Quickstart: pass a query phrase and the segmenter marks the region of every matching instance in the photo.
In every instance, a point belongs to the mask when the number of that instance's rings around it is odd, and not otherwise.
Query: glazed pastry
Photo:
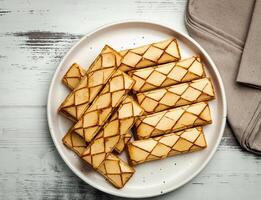
[[[201,102],[199,103],[193,104],[171,109],[153,114],[139,117],[135,125],[136,127],[136,134],[139,139],[143,139],[152,137],[178,131],[197,126],[201,126],[206,125],[212,123],[210,111],[209,107],[207,102]]]
[[[77,85],[77,80],[79,84],[81,78],[85,75],[82,74],[85,74],[85,70],[80,66],[78,64],[74,63],[67,72],[65,76],[63,77],[63,81],[65,85],[69,88],[73,90],[74,89],[74,85]],[[132,136],[131,131],[128,131],[126,134],[122,135],[119,141],[116,145],[115,147],[115,151],[118,153],[121,153],[124,149],[126,145],[130,140]],[[73,77],[75,78],[72,78]]]
[[[86,70],[85,70],[76,63],[73,63],[64,76],[63,79],[62,78],[64,84],[72,90],[77,86],[86,73]]]
[[[203,101],[207,101],[215,98],[214,90],[211,82],[209,78],[202,78],[204,79],[193,80],[195,81],[175,85],[163,88],[140,93],[136,95],[138,103],[139,103],[146,113],[153,113],[168,109],[185,105],[193,104],[194,103]]]
[[[107,180],[117,188],[122,188],[132,176],[134,174],[135,170],[117,156],[112,154],[110,154],[106,159],[102,165],[101,163],[101,166],[97,168],[97,173],[98,172]],[[64,136],[63,141],[66,146],[73,151],[79,156],[81,155],[83,151],[87,146],[86,141],[81,137],[77,134],[74,132],[70,131]]]
[[[89,142],[95,137],[99,130],[100,130],[107,120],[116,109],[126,96],[129,91],[133,86],[134,82],[129,76],[119,70],[117,70],[98,96],[95,99],[92,104],[85,112],[78,122],[74,125],[73,130],[81,136],[88,142]]]
[[[106,45],[103,49],[101,53],[92,64],[87,71],[85,75],[77,86],[67,97],[61,105],[59,111],[72,120],[76,121],[80,119],[83,114],[97,95],[102,89],[106,83],[110,78],[116,70],[120,64],[121,60],[121,56],[113,49]]]
[[[129,180],[133,175],[135,173],[135,169],[122,160],[117,156],[113,154],[109,154],[109,155],[104,162],[97,170],[100,174],[101,174],[111,183],[117,188],[122,188]]]
[[[128,71],[132,70],[151,66],[166,63],[175,61],[180,60],[180,53],[177,41],[176,39],[171,39],[167,40],[151,44],[139,47],[132,49],[130,49],[123,51],[118,52],[123,56],[122,63],[119,68],[120,70],[124,71]]]
[[[127,144],[128,144],[132,137],[132,135],[131,131],[129,131],[122,137],[121,137],[119,141],[116,145],[114,150],[118,153],[122,153],[122,152]]]
[[[81,156],[81,155],[84,151],[87,146],[87,143],[81,136],[74,132],[70,129],[63,138],[63,142],[65,146],[66,146],[73,151],[79,156]]]
[[[173,62],[165,64],[138,70],[130,71],[129,74],[136,82],[133,88],[133,92],[142,92],[150,90],[159,88],[160,87],[164,87],[180,83],[187,82],[197,79],[205,77],[205,74],[203,65],[200,61],[199,57],[193,57],[177,62]]]
[[[157,160],[172,156],[179,154],[197,151],[203,149],[207,147],[207,145],[202,128],[203,127],[195,127],[197,128],[186,129],[182,131],[161,136],[153,138],[143,139],[145,140],[139,140],[133,141],[128,144],[129,160],[134,165],[142,163],[153,160]]]
[[[143,110],[132,98],[128,96],[122,103],[117,111],[113,115],[109,121],[104,125],[97,135],[94,140],[92,140],[82,154],[81,157],[95,169],[99,167],[110,153],[113,151],[117,143],[122,139],[124,135],[128,133],[136,121],[138,116],[140,116],[143,114]]]

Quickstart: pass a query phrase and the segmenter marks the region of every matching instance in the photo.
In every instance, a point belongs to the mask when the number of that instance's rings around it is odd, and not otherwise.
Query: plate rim
[[[103,192],[116,196],[120,197],[133,198],[143,198],[159,196],[168,193],[177,189],[184,185],[193,179],[203,170],[213,157],[219,145],[224,132],[227,116],[227,103],[224,85],[220,74],[214,62],[209,55],[198,42],[197,42],[187,34],[177,30],[172,25],[164,23],[158,22],[155,20],[140,20],[136,19],[134,20],[123,20],[117,21],[110,23],[105,24],[96,28],[91,31],[87,32],[80,40],[75,43],[63,57],[60,61],[58,66],[52,76],[52,79],[49,87],[47,101],[47,118],[49,131],[53,142],[59,154],[68,167],[82,180],[89,185]],[[56,139],[54,135],[55,135],[51,121],[51,95],[54,85],[55,80],[66,59],[77,46],[83,41],[91,35],[97,32],[115,25],[125,24],[127,23],[142,23],[159,26],[163,28],[167,28],[174,32],[175,32],[194,44],[204,55],[207,59],[216,75],[219,84],[223,106],[223,113],[219,136],[215,145],[210,153],[207,158],[197,170],[185,179],[175,186],[167,189],[162,193],[147,195],[140,196],[140,195],[122,193],[115,191],[107,189],[107,188],[86,180],[82,174],[74,167],[63,152]]]

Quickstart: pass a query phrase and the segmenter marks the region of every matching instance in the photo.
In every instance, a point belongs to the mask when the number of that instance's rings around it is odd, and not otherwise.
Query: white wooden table
[[[101,192],[86,184],[73,174],[58,155],[50,136],[47,124],[46,113],[46,102],[47,94],[52,75],[61,59],[74,43],[87,32],[107,23],[128,19],[146,19],[160,21],[171,25],[178,30],[186,32],[183,20],[186,3],[184,0],[113,0],[107,1],[95,0],[0,0],[0,131],[0,199],[91,199],[120,199]],[[227,127],[217,152],[210,163],[200,175],[182,188],[161,197],[163,199],[238,199],[261,199],[261,157],[256,156],[245,152],[240,149],[231,133]]]

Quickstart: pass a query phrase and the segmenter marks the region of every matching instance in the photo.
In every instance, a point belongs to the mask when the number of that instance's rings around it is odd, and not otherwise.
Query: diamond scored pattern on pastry
[[[208,105],[205,101],[214,99],[214,91],[210,80],[206,78],[198,81],[193,80],[205,77],[204,69],[199,57],[194,57],[180,61],[180,55],[177,41],[173,39],[123,51],[118,53],[106,45],[101,53],[96,59],[87,72],[75,63],[70,68],[65,75],[63,81],[73,91],[61,105],[59,110],[69,118],[77,122],[63,138],[64,144],[87,162],[117,188],[122,188],[133,175],[135,170],[111,152],[114,150],[121,153],[127,143],[130,156],[130,162],[135,165],[151,160],[155,160],[178,154],[200,150],[207,147],[202,127],[189,128],[208,124],[212,122]],[[141,116],[144,110],[127,94],[134,84],[134,92],[144,92],[136,94],[139,102],[149,115]],[[129,129],[135,124],[138,138],[143,140],[130,141],[132,135]],[[133,79],[120,71],[129,71]],[[171,86],[178,83],[184,84]],[[156,91],[148,91],[156,88]]]
[[[69,87],[69,88],[73,90],[79,83],[84,76],[86,72],[87,71],[82,68],[76,63],[74,63],[68,70],[64,76],[63,79],[64,84]]]
[[[135,170],[117,156],[112,154],[111,154],[105,159],[104,163],[100,165],[101,166],[97,168],[97,170],[104,178],[110,182],[117,188],[122,188],[132,176],[134,174]],[[64,136],[63,141],[66,146],[73,151],[79,156],[81,155],[84,150],[87,146],[87,144],[83,138],[74,132],[70,131]]]
[[[176,39],[171,39],[167,40],[152,44],[143,46],[136,48],[118,52],[123,56],[122,63],[119,68],[120,70],[124,71],[128,71],[132,70],[151,66],[175,61],[180,60],[180,54],[178,45]]]
[[[76,64],[73,64],[65,75],[63,79],[65,84],[66,85],[71,89],[73,90],[75,87],[80,81],[83,77],[86,72],[85,71],[82,67],[75,63]],[[115,147],[115,152],[116,150],[119,154],[120,153],[124,150],[125,146],[130,140],[132,137],[132,135],[130,131],[129,130],[126,134],[122,135],[122,136],[119,141]],[[71,79],[69,78],[73,77],[76,79]],[[76,83],[76,80],[78,80],[78,83]],[[67,82],[71,84],[70,85],[68,84],[67,83]],[[86,147],[82,148],[85,149],[85,148]],[[80,137],[79,135],[78,137]]]
[[[149,91],[136,94],[138,102],[144,110],[148,113],[153,113],[172,108],[192,104],[198,102],[210,100],[214,98],[214,90],[211,81],[207,78],[199,79],[191,82],[179,84],[164,88]]]
[[[104,175],[108,181],[109,181],[117,188],[122,188],[132,176],[135,172],[135,170],[134,168],[129,166],[128,164],[123,161],[118,157],[112,154],[110,154],[104,162],[97,170],[100,174]]]
[[[73,151],[79,156],[81,156],[87,146],[87,142],[79,135],[71,130],[69,130],[65,136],[63,138],[63,142],[67,147]]]
[[[200,61],[199,57],[193,57],[177,62],[173,62],[161,65],[138,70],[130,71],[129,74],[136,82],[133,88],[133,92],[141,92],[150,90],[155,89],[160,87],[164,87],[180,83],[187,82],[197,79],[205,77],[204,67]]]
[[[106,83],[116,70],[119,65],[121,60],[121,56],[114,50],[108,46],[105,46],[100,54],[93,63],[87,71],[85,75],[81,80],[79,84],[74,89],[67,97],[60,107],[59,110],[63,113],[69,118],[75,121],[79,120],[83,114],[97,95],[102,89]]]
[[[162,159],[166,157],[173,156],[178,154],[192,152],[204,149],[207,145],[202,128],[203,127],[195,127],[197,128],[187,129],[182,131],[161,136],[142,140],[137,140],[129,143],[128,145],[129,157],[132,164],[138,164],[149,161]]]
[[[124,149],[126,145],[127,144],[128,144],[132,137],[132,135],[131,131],[129,131],[122,137],[121,137],[119,141],[116,145],[114,150],[118,153],[122,153],[122,152]]]
[[[124,138],[123,135],[127,134],[136,121],[138,116],[140,116],[143,114],[143,110],[131,97],[127,97],[122,103],[117,111],[113,115],[111,118],[98,133],[94,140],[92,140],[83,153],[81,157],[87,162],[94,168],[98,168],[105,159],[114,149],[116,145],[120,140]]]
[[[181,130],[197,126],[206,125],[212,123],[209,107],[206,102],[202,102],[194,104],[171,109],[153,114],[139,117],[135,125],[136,127],[136,132],[139,139],[143,139],[164,134]]]
[[[90,107],[86,111],[79,121],[74,125],[73,130],[80,135],[85,138],[86,141],[89,142],[93,139],[105,123],[106,121],[111,115],[126,96],[129,91],[133,86],[134,82],[130,77],[121,71],[117,70],[98,96],[95,99]]]

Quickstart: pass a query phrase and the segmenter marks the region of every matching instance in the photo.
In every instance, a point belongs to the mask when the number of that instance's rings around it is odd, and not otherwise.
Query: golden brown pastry
[[[136,171],[117,156],[112,153],[113,149],[119,153],[123,151],[125,144],[129,143],[128,147],[131,163],[135,165],[146,161],[160,159],[181,153],[196,151],[206,147],[206,141],[201,127],[186,129],[192,127],[204,125],[212,122],[208,105],[205,101],[214,98],[214,93],[212,85],[209,79],[194,80],[205,77],[204,68],[199,57],[194,57],[180,61],[180,53],[176,38],[135,48],[118,52],[106,45],[87,71],[83,70],[78,64],[74,63],[64,76],[63,81],[72,91],[61,105],[59,111],[76,123],[63,138],[63,143],[89,164],[117,188],[122,188]],[[138,101],[150,115],[142,116],[143,110],[127,93],[133,88],[135,93],[142,92],[137,94]],[[131,136],[130,128],[135,124],[138,138],[143,140],[130,142]],[[158,87],[166,87],[154,91],[144,92]],[[128,71],[132,78],[121,71]],[[169,86],[178,83],[185,83],[175,86]],[[166,110],[178,106],[182,107]],[[202,101],[201,103],[191,104]]]
[[[81,156],[83,160],[84,160],[88,163],[95,169],[99,167],[110,153],[114,150],[115,146],[132,127],[136,121],[138,116],[140,116],[143,114],[143,110],[132,98],[128,96],[122,103],[119,107],[117,111],[113,115],[109,121],[103,126],[97,135],[90,143],[84,151]]]
[[[67,97],[61,105],[59,111],[69,118],[75,121],[79,120],[83,114],[97,95],[102,89],[106,83],[117,69],[120,64],[122,57],[114,50],[110,47],[106,45],[100,54],[92,64],[87,71],[85,75],[77,86]]]
[[[167,133],[174,132],[185,129],[197,126],[201,126],[206,125],[212,123],[212,121],[209,107],[207,102],[202,102],[193,104],[171,109],[153,114],[139,117],[135,125],[136,127],[136,134],[139,139],[143,139],[152,137],[165,134]]]
[[[153,138],[143,139],[145,140],[139,140],[133,141],[128,144],[128,149],[130,162],[134,165],[142,163],[153,160],[157,160],[172,156],[179,154],[185,153],[192,152],[204,149],[207,145],[202,128],[203,127],[195,127],[197,128],[186,129],[182,131],[161,136]]]
[[[63,138],[63,142],[65,146],[66,146],[73,151],[79,156],[81,156],[81,155],[87,146],[87,143],[81,136],[74,132],[70,129]]]
[[[111,183],[117,188],[121,188],[125,185],[135,172],[134,168],[130,167],[127,163],[122,160],[117,156],[113,154],[110,154],[101,166],[97,168],[97,171],[107,180]],[[87,146],[86,141],[81,137],[77,134],[74,132],[70,131],[64,136],[63,141],[64,143],[69,149],[73,151],[79,156],[81,155],[83,151]]]
[[[128,144],[132,137],[132,135],[131,130],[129,131],[122,137],[121,137],[119,141],[116,145],[114,150],[118,153],[122,153],[122,152],[127,144]]]
[[[149,91],[141,93],[137,93],[136,97],[138,102],[144,110],[148,113],[153,113],[180,106],[192,104],[198,102],[211,100],[215,98],[214,90],[210,78],[202,78],[204,79],[193,80],[195,81],[175,85],[167,87]]]
[[[205,77],[205,74],[203,65],[200,61],[199,57],[190,57],[192,58],[185,59],[177,62],[173,62],[165,64],[137,70],[130,71],[129,74],[136,82],[133,88],[133,92],[142,92],[150,90],[159,88],[160,87],[164,87],[180,83],[187,82],[197,79]]]
[[[64,84],[72,90],[77,86],[86,73],[86,70],[85,70],[76,63],[73,63],[64,76],[63,79],[62,78]]]
[[[73,90],[83,77],[86,72],[81,66],[75,63],[74,63],[67,72],[64,76],[63,79],[64,84],[70,89]],[[132,136],[131,131],[128,131],[128,133],[123,135],[119,142],[118,143],[115,147],[115,151],[118,153],[120,153],[124,150],[125,146],[130,140]]]
[[[123,71],[128,71],[132,70],[151,66],[166,63],[175,61],[180,60],[180,53],[177,41],[176,39],[168,39],[170,40],[166,40],[151,44],[146,45],[132,49],[131,49],[126,50],[118,52],[123,56],[122,63],[119,69]]]
[[[99,130],[100,130],[107,120],[117,108],[119,104],[123,101],[129,91],[133,86],[134,82],[129,76],[119,70],[117,70],[105,86],[101,92],[95,99],[92,104],[85,112],[78,122],[74,125],[73,130],[81,136],[88,142],[89,142],[95,137]]]
[[[122,188],[129,180],[133,175],[135,173],[135,169],[122,160],[117,156],[113,154],[109,154],[109,155],[104,162],[97,170],[102,175],[117,188]]]

